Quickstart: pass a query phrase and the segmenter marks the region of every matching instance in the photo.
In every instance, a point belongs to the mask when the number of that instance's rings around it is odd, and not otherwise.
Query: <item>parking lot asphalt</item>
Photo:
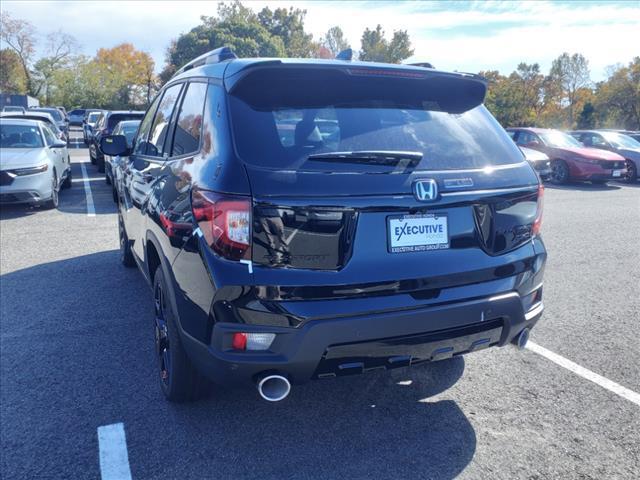
[[[89,162],[86,148],[72,150],[73,188],[62,192],[58,211],[24,207],[3,207],[0,213],[0,374],[1,478],[100,478],[98,427],[123,423],[131,475],[133,479],[274,478],[367,478],[562,479],[638,478],[640,474],[640,406],[529,350],[493,349],[446,361],[399,370],[314,382],[294,388],[289,398],[275,405],[262,401],[254,389],[216,390],[207,398],[191,404],[171,405],[163,399],[154,367],[151,293],[139,272],[119,265],[116,209],[104,179]],[[549,252],[544,291],[546,312],[531,336],[535,343],[634,392],[640,392],[640,350],[635,330],[640,320],[640,185],[619,184],[602,187],[579,184],[546,189],[543,234]],[[85,183],[89,187],[96,215],[89,216]]]

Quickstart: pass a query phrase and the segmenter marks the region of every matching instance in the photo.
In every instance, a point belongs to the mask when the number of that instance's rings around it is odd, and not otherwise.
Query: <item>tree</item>
[[[137,50],[130,43],[124,43],[109,49],[103,48],[99,49],[91,65],[95,70],[101,80],[103,90],[110,93],[111,102],[108,108],[126,108],[132,106],[144,106],[151,97],[151,90],[154,84],[150,77],[150,72],[153,72],[154,66],[153,60],[148,53]]]
[[[626,66],[619,65],[610,69],[609,78],[597,85],[595,98],[596,108],[601,122],[606,126],[636,130],[640,129],[640,57],[636,57]]]
[[[572,56],[565,52],[553,61],[550,73],[550,77],[557,85],[561,95],[560,102],[562,106],[566,105],[568,114],[567,117],[567,127],[572,128],[574,124],[576,107],[577,93],[579,89],[590,86],[590,76],[588,62],[583,55],[575,53]]]
[[[391,42],[385,39],[382,27],[379,23],[375,30],[365,29],[361,39],[361,43],[360,60],[391,63],[399,63],[403,60],[413,55],[414,51],[411,47],[411,43],[407,31],[400,30],[394,32]]]
[[[219,3],[217,17],[201,16],[202,23],[172,42],[167,53],[167,64],[161,74],[161,79],[165,82],[181,67],[196,57],[216,48],[229,45],[240,57],[282,57],[287,55],[283,39],[278,36],[274,36],[260,21],[257,14],[250,9],[242,5],[238,0],[230,4]]]
[[[591,102],[586,102],[583,107],[581,112],[578,118],[577,125],[577,129],[593,129],[595,126],[595,108]]]
[[[6,43],[9,48],[15,52],[19,59],[26,81],[26,92],[34,95],[38,92],[34,92],[35,86],[32,80],[30,69],[35,51],[35,31],[33,25],[26,21],[19,19],[13,19],[8,12],[4,11],[0,13],[0,39]]]
[[[267,6],[258,13],[258,20],[267,30],[274,37],[278,37],[283,40],[286,56],[291,57],[305,58],[313,56],[317,50],[318,46],[313,40],[313,35],[305,32],[304,27],[304,19],[306,14],[306,10],[295,9],[291,6],[288,10],[285,8],[277,8],[272,12]]]
[[[61,68],[65,68],[67,62],[77,48],[77,43],[74,37],[61,31],[47,34],[47,56],[40,59],[34,64],[34,75],[39,84],[37,88],[38,94],[44,90],[43,96],[45,104],[50,104],[50,91],[52,78],[55,72]]]
[[[0,50],[0,91],[12,94],[27,94],[26,85],[27,81],[22,66],[21,61],[18,55],[14,50],[7,48]]]
[[[336,56],[342,51],[350,47],[349,43],[344,39],[344,35],[342,29],[338,26],[334,26],[328,30],[324,37],[322,37],[320,44],[329,51],[332,56],[328,58],[332,58]]]
[[[495,115],[499,122],[506,126],[529,126],[539,124],[539,117],[545,106],[545,77],[540,72],[539,64],[532,64],[520,63],[515,71],[506,77],[496,71],[480,72],[489,82],[488,92],[485,101],[486,106]]]

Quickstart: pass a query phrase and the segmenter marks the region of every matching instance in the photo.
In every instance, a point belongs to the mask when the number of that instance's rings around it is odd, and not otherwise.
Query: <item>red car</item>
[[[569,135],[558,130],[535,128],[510,128],[506,129],[517,145],[543,152],[550,158],[552,171],[551,178],[556,183],[565,183],[571,180],[584,180],[602,184],[612,179],[619,179],[625,176],[626,172],[625,159],[616,153],[604,150],[584,147],[581,143]]]

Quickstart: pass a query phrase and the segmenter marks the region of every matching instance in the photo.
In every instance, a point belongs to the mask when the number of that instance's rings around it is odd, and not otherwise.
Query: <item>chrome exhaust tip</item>
[[[269,375],[264,377],[258,382],[257,386],[260,396],[264,399],[271,402],[277,402],[285,399],[289,394],[292,386],[286,377],[279,375]]]
[[[515,345],[516,343],[517,348],[521,350],[525,348],[530,336],[530,330],[529,328],[525,328],[518,334],[515,340]]]

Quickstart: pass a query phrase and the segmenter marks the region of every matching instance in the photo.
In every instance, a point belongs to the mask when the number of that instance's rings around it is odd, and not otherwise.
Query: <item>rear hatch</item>
[[[521,260],[534,254],[529,242],[537,215],[538,179],[520,152],[482,104],[486,85],[477,77],[411,69],[330,65],[323,68],[309,65],[267,65],[242,72],[227,87],[236,149],[245,166],[253,196],[252,262],[257,285],[306,286],[298,290],[302,298],[335,296],[339,290],[348,294],[384,292],[428,284],[452,286],[494,279],[496,269],[513,276],[525,267]],[[516,255],[509,253],[528,242],[530,247]]]

